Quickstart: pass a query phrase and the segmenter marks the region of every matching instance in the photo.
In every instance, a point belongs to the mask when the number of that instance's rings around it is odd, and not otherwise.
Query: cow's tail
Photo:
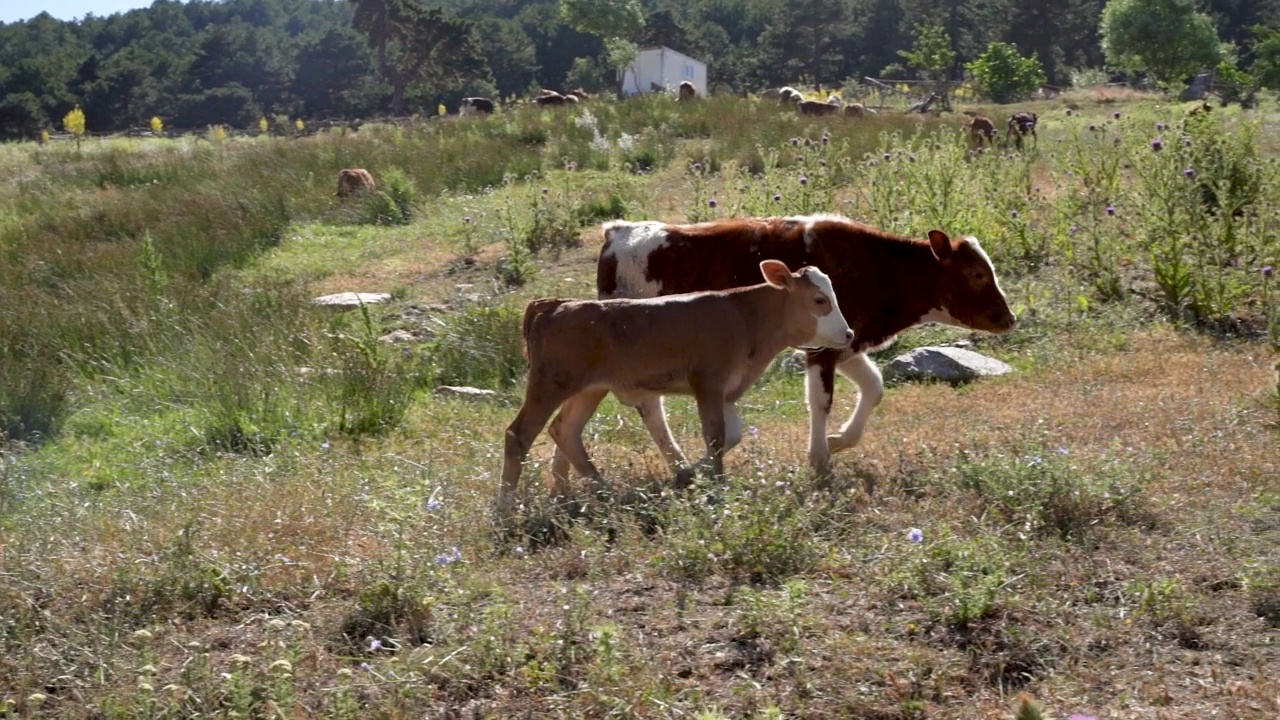
[[[527,305],[523,316],[522,327],[523,352],[525,359],[529,361],[529,351],[530,337],[533,325],[538,316],[553,310],[569,300],[554,298],[540,298],[530,301]]]

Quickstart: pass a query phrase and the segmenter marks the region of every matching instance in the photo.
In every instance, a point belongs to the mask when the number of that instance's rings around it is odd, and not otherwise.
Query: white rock
[[[1013,368],[1006,363],[970,350],[954,347],[920,347],[898,356],[885,366],[885,378],[892,380],[916,380],[933,379],[951,383],[968,381],[980,377],[997,376],[1012,372]]]
[[[355,308],[361,305],[373,305],[380,304],[390,301],[391,295],[387,293],[372,293],[345,292],[313,298],[311,302],[316,305],[341,308]]]
[[[496,391],[466,386],[442,386],[435,387],[434,393],[438,395],[457,398],[476,400],[480,400],[497,396]]]
[[[419,339],[414,334],[406,330],[395,330],[380,337],[378,341],[389,344],[404,344],[416,342]]]

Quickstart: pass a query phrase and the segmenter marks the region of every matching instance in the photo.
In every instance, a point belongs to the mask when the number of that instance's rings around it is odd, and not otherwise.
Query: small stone
[[[418,340],[417,336],[406,330],[396,330],[379,337],[379,341],[385,343],[394,345],[412,343]]]
[[[473,400],[481,400],[497,396],[497,391],[466,386],[451,386],[443,385],[435,388],[433,392],[437,395],[448,397],[459,398]]]
[[[362,305],[373,305],[385,303],[391,300],[391,295],[387,293],[372,293],[345,292],[313,298],[311,302],[315,305],[329,307],[335,307],[340,309],[357,308]]]

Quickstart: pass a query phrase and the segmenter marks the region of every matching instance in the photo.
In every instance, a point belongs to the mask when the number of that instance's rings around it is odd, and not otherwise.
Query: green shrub
[[[408,220],[400,206],[390,194],[382,190],[365,193],[362,197],[358,213],[358,220],[359,224],[388,226],[407,224]]]
[[[1029,95],[1047,81],[1040,62],[1036,57],[1026,58],[1019,55],[1016,46],[1010,43],[992,42],[978,59],[966,65],[967,71],[972,74],[979,91],[997,103],[1007,103]]]

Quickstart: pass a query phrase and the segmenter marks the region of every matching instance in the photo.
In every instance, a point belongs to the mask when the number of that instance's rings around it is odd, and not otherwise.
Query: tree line
[[[259,0],[156,0],[150,8],[67,23],[43,14],[27,21],[0,25],[0,139],[31,138],[56,127],[71,109],[81,107],[90,133],[143,128],[158,116],[168,128],[257,127],[263,118],[341,119],[414,113],[435,114],[441,103],[456,111],[458,99],[471,94],[500,98],[526,95],[541,87],[608,91],[637,48],[662,44],[708,62],[710,91],[741,93],[789,83],[838,87],[848,78],[941,76],[959,78],[995,43],[1007,43],[1022,56],[1037,59],[1048,83],[1068,86],[1079,71],[1113,66],[1131,70],[1149,60],[1106,47],[1100,27],[1108,0],[759,0]],[[1249,71],[1266,26],[1280,22],[1280,0],[1110,0],[1110,4],[1191,6],[1213,26],[1232,69]],[[921,36],[939,29],[949,46],[944,67],[922,67],[910,60]],[[1145,38],[1152,30],[1141,25],[1131,32]],[[1165,17],[1146,8],[1140,17]]]

